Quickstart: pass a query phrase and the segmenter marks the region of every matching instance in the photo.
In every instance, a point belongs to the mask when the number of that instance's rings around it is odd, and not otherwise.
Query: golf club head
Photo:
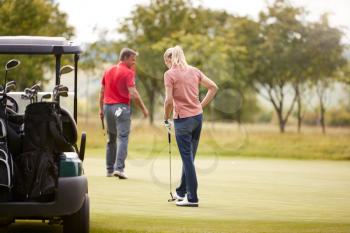
[[[64,91],[68,92],[68,87],[66,86],[60,85],[57,90],[60,91]]]
[[[6,71],[16,68],[20,63],[20,61],[16,59],[12,59],[10,60],[6,63],[5,68]]]
[[[167,202],[172,202],[176,200],[176,199],[173,195],[171,191],[170,194],[171,198],[167,200],[169,201]]]
[[[34,90],[36,91],[34,92],[37,92],[41,90],[40,83],[38,83],[34,85],[29,89]]]
[[[16,89],[16,84],[15,83],[11,83],[11,84],[6,85],[5,89],[5,93],[7,93],[11,91]]]
[[[68,91],[63,91],[57,90],[53,97],[54,101],[58,101],[58,100],[60,96],[64,97],[68,97]]]
[[[74,69],[74,67],[70,65],[66,65],[62,67],[61,66],[60,73],[60,77],[62,74],[66,74],[72,72]]]
[[[55,96],[58,90],[63,91],[68,91],[68,87],[61,84],[57,85],[56,85],[53,90],[53,95]]]
[[[59,96],[66,97],[68,97],[68,92],[66,91],[60,91],[58,92]]]
[[[41,97],[41,101],[42,103],[44,99],[50,99],[52,95],[49,93],[45,94]]]
[[[51,98],[51,94],[49,93],[44,95],[40,98],[44,99],[48,99]]]
[[[11,85],[16,85],[16,81],[13,80],[8,82],[4,85],[6,86]]]
[[[25,94],[22,94],[21,97],[21,99],[27,100],[31,98],[27,95]]]
[[[5,84],[5,92],[7,93],[12,90],[16,89],[16,83],[13,79],[13,81],[10,81]]]
[[[25,88],[24,91],[25,94],[27,95],[32,94],[32,90],[29,88]]]

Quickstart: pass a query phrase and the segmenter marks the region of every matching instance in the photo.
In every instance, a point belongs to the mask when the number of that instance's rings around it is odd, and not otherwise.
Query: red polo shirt
[[[125,63],[119,62],[118,64],[111,67],[106,70],[103,76],[101,84],[104,86],[104,96],[103,100],[104,104],[119,104],[121,103],[126,104],[130,104],[130,95],[128,89],[130,87],[135,87],[135,74],[133,70],[129,68]]]

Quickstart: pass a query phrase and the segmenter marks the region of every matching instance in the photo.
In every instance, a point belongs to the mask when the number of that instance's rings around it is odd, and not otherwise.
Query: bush
[[[345,108],[340,108],[336,109],[333,109],[328,112],[328,116],[326,118],[328,125],[333,126],[350,126],[350,113],[348,110],[347,112]]]

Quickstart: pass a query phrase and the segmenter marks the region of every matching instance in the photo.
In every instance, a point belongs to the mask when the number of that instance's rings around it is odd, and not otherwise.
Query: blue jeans
[[[111,173],[116,170],[120,171],[124,171],[125,165],[125,161],[127,157],[128,151],[128,141],[130,130],[131,119],[130,106],[126,104],[104,104],[104,113],[106,120],[107,126],[108,140],[106,148],[106,164],[107,172]],[[116,112],[119,108],[121,112],[120,114],[116,114]]]
[[[197,151],[202,125],[202,114],[195,116],[186,118],[178,119],[174,119],[174,123],[175,133],[177,144],[181,155],[182,163],[182,174],[180,186],[175,190],[179,196],[184,196],[187,192],[187,198],[189,202],[198,202],[197,190],[198,186],[197,178],[194,163],[195,156]]]

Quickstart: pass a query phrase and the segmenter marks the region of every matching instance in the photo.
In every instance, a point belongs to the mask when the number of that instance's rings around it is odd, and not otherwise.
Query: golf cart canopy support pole
[[[59,85],[60,83],[60,79],[59,81],[60,75],[61,59],[61,54],[56,54],[55,56],[56,60],[55,73],[56,78],[55,76],[55,85]]]
[[[56,62],[55,73],[56,77],[55,80],[55,84],[56,86],[60,84],[60,76],[61,60],[61,56],[63,55],[59,54],[55,54]],[[60,100],[58,95],[58,97],[57,101],[59,105]]]
[[[80,55],[76,54],[74,56],[74,119],[77,125],[78,121],[77,123],[77,88],[78,82],[77,78],[78,72],[78,64],[79,56]]]

